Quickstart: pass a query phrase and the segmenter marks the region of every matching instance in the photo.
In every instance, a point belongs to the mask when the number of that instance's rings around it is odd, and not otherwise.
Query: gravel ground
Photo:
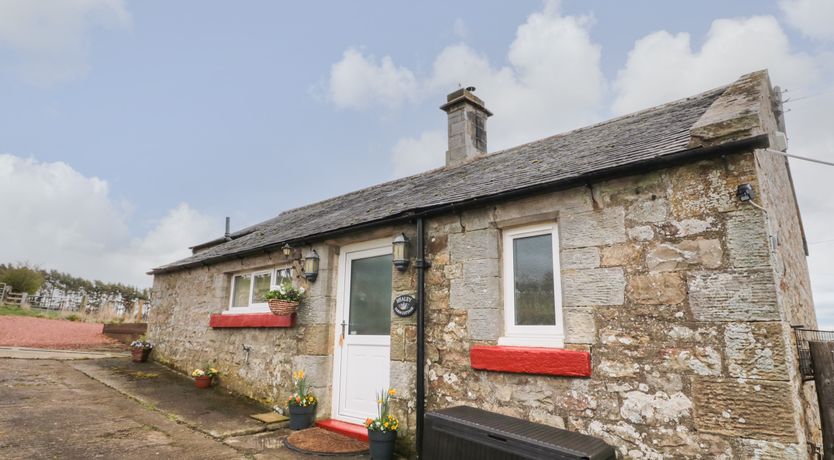
[[[45,348],[108,348],[121,346],[118,342],[102,334],[103,325],[98,323],[89,323],[37,318],[13,316],[0,316],[0,346],[11,346]]]

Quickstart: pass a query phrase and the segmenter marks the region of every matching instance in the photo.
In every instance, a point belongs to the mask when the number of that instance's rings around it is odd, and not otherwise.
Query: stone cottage
[[[763,70],[705,93],[495,153],[487,152],[487,119],[491,114],[470,87],[451,93],[441,108],[448,113],[449,148],[445,167],[385,183],[283,213],[267,221],[193,248],[193,256],[154,269],[154,304],[148,328],[157,359],[183,371],[210,362],[222,370],[221,386],[268,403],[280,404],[290,392],[292,370],[305,369],[319,398],[318,417],[326,427],[348,430],[375,412],[374,391],[390,386],[400,390],[395,409],[402,421],[400,450],[414,452],[424,410],[468,405],[603,438],[625,458],[807,458],[821,438],[813,382],[802,383],[791,326],[816,327],[807,266],[804,236],[788,162],[780,99]],[[270,314],[262,293],[286,278],[307,287],[308,296],[295,317],[280,317]],[[407,241],[407,258],[394,260],[393,240]],[[412,296],[416,302],[399,302],[400,315],[391,306],[399,296]],[[303,263],[317,257],[318,267],[302,271]]]

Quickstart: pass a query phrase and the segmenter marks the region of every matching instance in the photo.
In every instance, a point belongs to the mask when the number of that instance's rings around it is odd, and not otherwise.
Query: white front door
[[[389,387],[390,334],[392,290],[392,268],[391,245],[389,240],[373,242],[343,247],[340,255],[339,282],[338,288],[334,369],[333,418],[353,423],[362,423],[366,418],[377,416],[376,393]]]

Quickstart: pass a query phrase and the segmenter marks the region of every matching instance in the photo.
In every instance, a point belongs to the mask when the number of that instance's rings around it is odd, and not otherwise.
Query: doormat
[[[285,440],[285,445],[290,449],[301,453],[321,455],[351,455],[365,453],[368,451],[368,444],[364,442],[336,433],[318,428],[314,427],[291,433]]]

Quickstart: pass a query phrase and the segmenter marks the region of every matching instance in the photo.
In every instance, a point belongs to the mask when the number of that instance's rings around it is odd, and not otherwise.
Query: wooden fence
[[[150,302],[137,299],[126,304],[120,299],[107,299],[94,303],[89,301],[86,295],[76,292],[65,292],[53,289],[45,292],[41,291],[34,295],[29,295],[25,293],[14,293],[8,285],[0,283],[0,304],[15,305],[37,309],[60,312],[76,312],[84,315],[93,316],[103,321],[116,319],[133,320],[140,322],[146,321],[151,306]]]

